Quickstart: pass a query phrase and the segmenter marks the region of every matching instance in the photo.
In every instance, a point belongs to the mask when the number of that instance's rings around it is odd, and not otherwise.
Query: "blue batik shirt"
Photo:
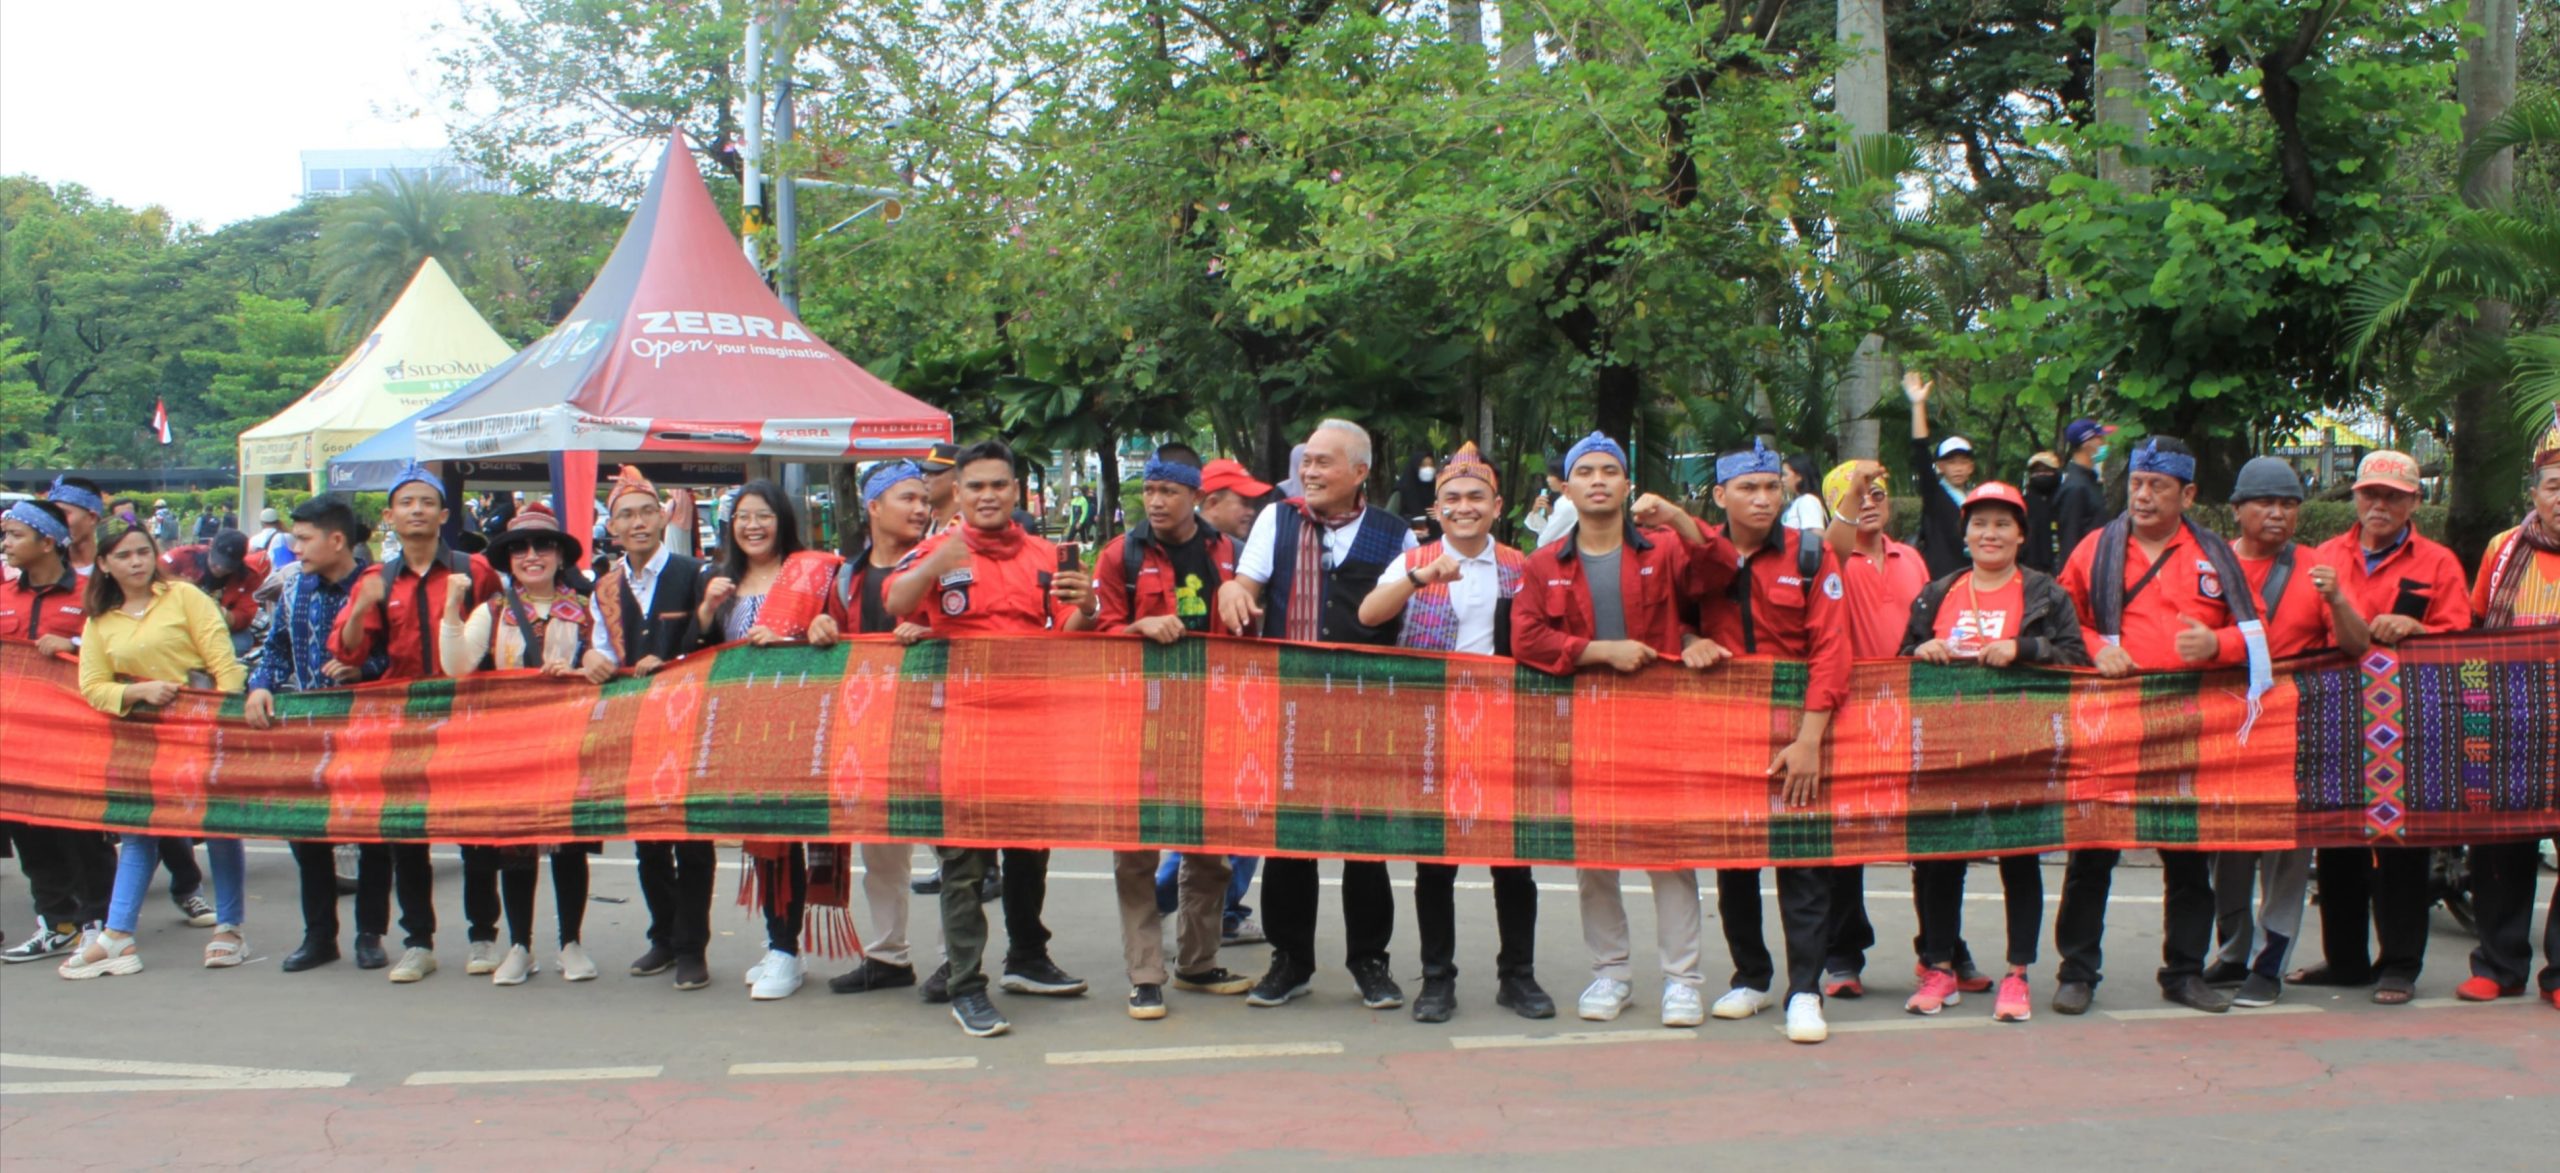
[[[341,687],[321,670],[332,661],[329,640],[357,584],[374,565],[360,558],[354,569],[334,583],[307,569],[295,575],[284,591],[264,641],[259,663],[248,677],[248,691],[297,692]],[[378,647],[364,662],[359,681],[376,680],[388,666],[388,655]]]

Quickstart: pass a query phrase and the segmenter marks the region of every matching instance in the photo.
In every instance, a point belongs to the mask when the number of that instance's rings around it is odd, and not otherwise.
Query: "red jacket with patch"
[[[1803,541],[1821,542],[1820,536],[1779,525],[1759,548],[1742,557],[1746,578],[1735,580],[1722,598],[1710,598],[1703,611],[1702,633],[1737,655],[1765,655],[1804,659],[1809,665],[1804,707],[1807,712],[1830,712],[1846,699],[1852,657],[1848,641],[1844,583],[1836,555],[1825,547],[1812,578],[1806,578],[1800,558]]]
[[[1735,573],[1735,558],[1731,545],[1720,534],[1709,532],[1703,544],[1690,544],[1669,528],[1644,529],[1628,524],[1621,565],[1622,606],[1629,638],[1645,643],[1666,658],[1677,658],[1701,599],[1723,589]],[[1593,640],[1594,613],[1574,538],[1570,535],[1529,555],[1512,608],[1512,654],[1519,662],[1557,676],[1575,673],[1580,656]]]
[[[0,584],[0,635],[33,641],[49,635],[75,640],[81,636],[87,618],[81,599],[86,580],[65,567],[58,581],[38,586],[22,574],[8,576]]]
[[[1095,592],[1100,603],[1096,631],[1117,632],[1138,619],[1179,615],[1180,587],[1175,566],[1163,544],[1149,536],[1140,545],[1135,598],[1130,597],[1127,568],[1127,544],[1140,535],[1126,533],[1103,546],[1093,567]],[[1196,596],[1205,616],[1213,616],[1217,589],[1234,576],[1237,553],[1236,544],[1226,535],[1200,523],[1200,536],[1208,540],[1210,560],[1216,572],[1216,581],[1202,584]]]

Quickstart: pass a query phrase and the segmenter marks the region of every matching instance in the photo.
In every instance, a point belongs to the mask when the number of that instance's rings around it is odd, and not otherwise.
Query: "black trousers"
[[[1920,927],[1916,950],[1921,963],[1934,967],[1956,965],[1963,957],[1962,919],[1968,860],[1925,860],[1913,864],[1914,899]],[[2003,889],[2007,939],[2007,963],[2013,966],[2032,966],[2037,960],[2043,913],[2043,877],[2037,856],[2031,853],[2000,857],[1997,862]]]
[[[2210,952],[2216,912],[2212,888],[2210,853],[2161,849],[2164,888],[2163,963],[2156,976],[2163,989],[2186,977],[2201,975],[2206,956]],[[2059,980],[2096,984],[2102,980],[2102,946],[2112,873],[2122,853],[2113,849],[2086,849],[2070,852],[2055,932],[2057,951],[2062,957]]]
[[[306,938],[336,940],[340,930],[334,844],[320,841],[294,841],[289,845],[299,873],[300,900]],[[387,932],[392,883],[392,862],[389,848],[381,844],[360,844],[354,918],[357,933],[381,935]]]
[[[29,884],[35,910],[47,929],[74,933],[82,926],[103,922],[112,893],[117,849],[99,832],[12,823],[7,830]]]
[[[766,861],[751,856],[749,865],[759,869],[758,885],[765,919],[768,948],[795,956],[799,953],[806,922],[808,870],[805,845],[792,842],[783,861]],[[787,900],[778,897],[785,886],[791,894]]]
[[[700,957],[707,948],[717,868],[716,847],[709,841],[640,841],[635,844],[640,889],[650,918],[646,939],[681,956]]]
[[[1004,848],[1000,854],[1002,905],[1008,941],[1005,962],[1007,970],[1047,958],[1051,935],[1043,920],[1050,849]]]
[[[169,873],[172,896],[182,896],[201,893],[204,887],[204,874],[195,857],[193,840],[183,836],[170,836],[157,839],[157,848],[161,863]]]
[[[1538,892],[1529,866],[1497,866],[1491,868],[1498,933],[1497,974],[1504,977],[1533,975]],[[1454,887],[1459,867],[1450,864],[1417,863],[1414,894],[1415,914],[1420,934],[1424,977],[1454,978],[1460,973],[1455,963]]]
[[[2472,974],[2496,981],[2505,989],[2524,986],[2532,960],[2531,928],[2539,875],[2538,840],[2475,846],[2469,850],[2473,906],[2481,939],[2471,956]],[[2545,993],[2560,989],[2560,893],[2556,893],[2544,916],[2544,965],[2538,976],[2538,988]]]
[[[1318,864],[1315,859],[1272,857],[1262,867],[1265,931],[1277,957],[1283,954],[1293,964],[1312,969],[1315,964],[1315,936],[1320,887]],[[1394,925],[1394,902],[1385,862],[1376,860],[1344,860],[1341,899],[1346,939],[1346,965],[1355,966],[1372,961],[1386,964]]]
[[[2338,975],[2359,980],[2378,975],[2415,979],[2422,970],[2427,941],[2429,909],[2432,902],[2431,849],[2404,847],[2319,848],[2314,854],[2319,880],[2320,932],[2325,963]],[[2379,961],[2368,950],[2368,923],[2380,945]]]
[[[406,946],[432,949],[437,923],[434,905],[432,864],[427,843],[399,843],[388,845],[392,866],[393,884]]]
[[[530,866],[506,867],[503,848],[464,846],[464,902],[469,941],[497,941],[497,921],[503,911],[510,944],[532,947],[535,915],[534,902],[540,879],[539,860]],[[561,944],[580,940],[590,887],[590,862],[583,850],[566,849],[549,852]]]
[[[1826,932],[1835,868],[1822,866],[1777,867],[1778,902],[1788,970],[1788,996],[1805,992],[1819,995],[1822,970],[1829,944]],[[1765,942],[1758,869],[1720,869],[1716,872],[1718,912],[1734,968],[1732,985],[1765,991],[1772,988],[1775,965]]]
[[[1876,934],[1864,905],[1864,866],[1842,866],[1829,869],[1829,904],[1824,929],[1826,948],[1824,970],[1855,975],[1863,971],[1866,951],[1876,945]]]

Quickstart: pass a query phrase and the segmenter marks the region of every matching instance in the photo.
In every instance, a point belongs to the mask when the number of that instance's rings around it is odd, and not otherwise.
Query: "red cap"
[[[2006,505],[2015,509],[2023,516],[2027,511],[2026,501],[2017,489],[2005,483],[1990,480],[1979,485],[1967,495],[1960,508],[1960,512],[1969,511],[1978,504],[1993,503]]]
[[[1202,469],[1201,490],[1204,494],[1224,490],[1233,491],[1246,498],[1256,498],[1270,493],[1273,488],[1270,484],[1253,479],[1239,462],[1232,459],[1223,458],[1209,461]]]

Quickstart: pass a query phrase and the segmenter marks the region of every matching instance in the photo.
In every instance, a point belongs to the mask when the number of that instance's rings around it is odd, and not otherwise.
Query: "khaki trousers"
[[[1695,988],[1704,985],[1701,969],[1702,913],[1697,874],[1694,870],[1648,871],[1657,921],[1657,941],[1665,978]],[[1592,953],[1594,976],[1632,982],[1630,929],[1617,870],[1586,869],[1577,871],[1581,917],[1586,944]]]
[[[1222,940],[1223,914],[1232,867],[1223,853],[1184,852],[1178,872],[1176,921],[1177,973],[1198,974],[1217,968],[1217,954]],[[1114,852],[1114,871],[1128,980],[1134,985],[1164,985],[1168,980],[1163,951],[1163,916],[1157,905],[1155,875],[1161,858],[1158,850]]]

